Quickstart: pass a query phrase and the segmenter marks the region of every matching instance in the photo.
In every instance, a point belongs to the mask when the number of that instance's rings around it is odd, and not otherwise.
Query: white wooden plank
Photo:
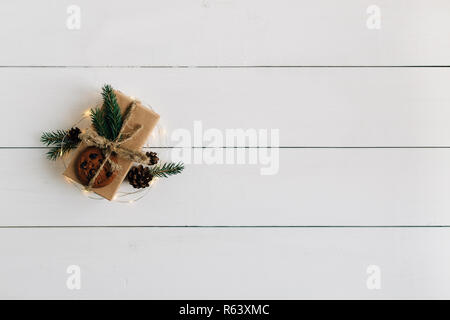
[[[273,175],[260,175],[260,168],[265,165],[239,165],[235,164],[211,165],[187,165],[185,172],[181,175],[158,181],[147,197],[133,204],[111,203],[87,199],[74,185],[66,184],[61,175],[63,169],[61,163],[53,164],[44,159],[44,150],[11,150],[1,149],[0,154],[0,192],[2,200],[0,204],[0,225],[40,226],[139,225],[400,225],[435,225],[450,224],[450,197],[450,149],[281,149],[279,155],[279,172]],[[167,160],[167,155],[163,152],[160,157]]]
[[[2,260],[0,267],[0,298],[117,299],[300,299],[345,299],[349,298],[370,299],[426,299],[431,298],[448,299],[450,295],[450,279],[448,273],[450,258],[446,253],[450,239],[450,231],[445,229],[272,229],[39,229],[0,229],[0,253]],[[81,290],[69,290],[65,284],[69,275],[66,271],[70,265],[79,265],[81,272]],[[373,265],[378,266],[380,271],[380,289],[367,289],[367,268]]]
[[[387,68],[379,69],[353,68],[349,69],[271,68],[246,70],[242,69],[79,69],[19,68],[15,69],[3,69],[0,73],[0,103],[4,120],[0,129],[0,146],[40,146],[39,137],[42,131],[71,126],[87,108],[100,101],[100,88],[106,81],[127,93],[151,104],[161,115],[161,123],[167,130],[169,139],[176,129],[186,129],[193,135],[194,120],[202,121],[203,132],[211,128],[219,129],[223,135],[227,129],[279,129],[281,146],[450,146],[450,107],[450,92],[446,86],[450,81],[450,69],[444,68]],[[266,145],[259,139],[258,145]],[[176,145],[169,141],[168,145]]]
[[[2,44],[1,65],[230,65],[431,65],[450,63],[450,22],[448,18],[450,3],[445,0],[426,1],[420,0],[398,1],[380,0],[376,1],[358,0],[337,1],[329,0],[279,0],[259,0],[237,1],[231,0],[157,1],[132,0],[125,2],[79,0],[75,3],[53,0],[33,2],[22,0],[3,1],[0,13],[0,37]],[[66,11],[72,5],[77,5],[81,11],[80,30],[69,30],[66,21],[74,16]],[[381,29],[368,29],[367,22],[373,13],[368,14],[366,10],[375,5],[380,9]]]

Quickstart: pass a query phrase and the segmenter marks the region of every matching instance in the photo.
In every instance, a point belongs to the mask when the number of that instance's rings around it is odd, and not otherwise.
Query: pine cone
[[[149,165],[154,165],[158,163],[159,159],[156,152],[147,152],[146,154],[149,159],[150,159],[149,161]]]
[[[148,167],[144,167],[141,165],[137,166],[135,166],[131,168],[127,175],[129,183],[135,188],[142,188],[149,187],[149,184],[153,177],[150,173],[150,169]]]
[[[72,143],[77,144],[82,141],[79,139],[79,135],[81,132],[81,130],[77,127],[70,129],[67,135],[67,140],[71,142]]]

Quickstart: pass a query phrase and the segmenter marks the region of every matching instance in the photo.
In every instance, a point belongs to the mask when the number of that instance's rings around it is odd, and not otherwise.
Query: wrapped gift
[[[107,199],[112,200],[133,164],[136,162],[145,164],[149,161],[148,157],[140,151],[160,118],[158,114],[146,107],[139,101],[135,100],[119,91],[114,90],[115,98],[120,109],[122,119],[120,128],[113,128],[118,132],[112,137],[110,132],[102,132],[101,124],[95,122],[93,116],[93,125],[82,132],[79,136],[81,141],[74,151],[74,155],[69,165],[63,174],[68,178],[84,186],[88,189]],[[96,110],[96,112],[108,115],[104,105],[101,109]],[[104,99],[109,98],[104,95]]]

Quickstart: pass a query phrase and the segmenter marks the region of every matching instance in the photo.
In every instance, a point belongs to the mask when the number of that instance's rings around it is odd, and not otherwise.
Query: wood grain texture
[[[308,299],[337,299],[354,298],[365,299],[450,298],[449,255],[442,252],[442,245],[450,242],[450,234],[448,230],[411,229],[407,230],[375,229],[312,229],[257,229],[210,229],[206,230],[192,229],[21,229],[0,229],[0,255],[5,258],[0,265],[0,298],[83,299],[102,298],[125,299]],[[78,265],[81,269],[81,289],[71,291],[66,286],[67,275],[66,270],[69,265]],[[379,266],[381,273],[381,290],[369,290],[365,284],[368,278],[367,269],[371,264]]]
[[[56,226],[98,225],[102,226],[131,225],[285,225],[435,225],[450,224],[450,201],[448,195],[450,191],[450,149],[281,149],[279,156],[279,171],[276,175],[260,176],[261,165],[188,165],[181,175],[158,181],[147,197],[134,204],[120,204],[87,199],[78,189],[64,181],[61,175],[63,169],[60,163],[54,164],[44,159],[44,150],[4,150],[0,151],[1,196],[0,211],[0,225],[41,226],[49,225]],[[160,157],[167,160],[170,154],[162,152]]]
[[[448,124],[450,117],[450,92],[447,85],[450,81],[450,68],[403,68],[399,69],[337,68],[318,68],[211,69],[77,69],[20,68],[16,69],[3,69],[0,73],[0,101],[3,117],[7,119],[0,128],[0,147],[39,146],[39,137],[42,131],[68,127],[78,120],[82,112],[100,101],[100,88],[105,83],[111,83],[117,88],[152,105],[161,116],[161,123],[167,130],[168,146],[176,145],[177,141],[170,141],[171,134],[177,129],[186,129],[193,135],[194,121],[201,120],[204,131],[210,128],[218,129],[223,133],[228,129],[280,129],[280,146],[450,146],[450,128]],[[258,145],[266,146],[258,140]]]
[[[0,36],[2,43],[1,65],[159,65],[163,66],[196,65],[374,65],[450,65],[450,22],[448,18],[450,3],[445,0],[426,1],[418,0],[381,1],[357,0],[338,1],[328,0],[283,0],[279,1],[259,0],[236,1],[232,0],[195,0],[149,1],[133,0],[122,2],[78,0],[75,4],[81,8],[81,29],[69,31],[66,26],[67,8],[74,3],[66,1],[48,0],[33,2],[22,0],[3,1],[0,13]],[[368,18],[367,7],[377,4],[381,10],[381,30],[369,30],[365,24]]]

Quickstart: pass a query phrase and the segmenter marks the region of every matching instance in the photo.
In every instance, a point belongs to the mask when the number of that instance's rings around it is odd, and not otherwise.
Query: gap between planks
[[[125,229],[130,228],[167,229],[247,229],[322,229],[394,229],[417,228],[450,228],[450,225],[202,225],[128,225],[113,225],[109,226],[105,225],[88,225],[84,226],[80,225],[70,226],[54,226],[46,225],[24,226],[17,226],[12,225],[8,226],[0,226],[0,229],[51,229],[80,228],[78,229],[87,228],[121,228]]]
[[[182,69],[189,68],[212,69],[241,69],[249,68],[247,69],[264,68],[449,68],[450,65],[195,65],[197,66],[183,65],[174,66],[166,65],[0,65],[0,68],[70,68],[74,69],[79,68],[81,69],[86,68],[103,68],[108,69],[119,68],[144,68],[167,69]]]

